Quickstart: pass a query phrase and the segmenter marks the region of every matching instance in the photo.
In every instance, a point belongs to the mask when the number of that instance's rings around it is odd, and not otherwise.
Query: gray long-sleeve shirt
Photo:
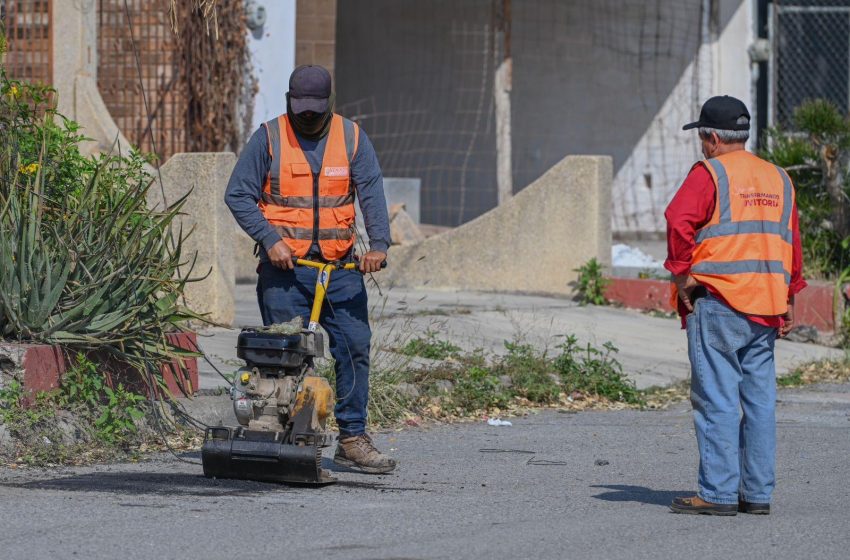
[[[266,219],[258,207],[264,183],[270,171],[271,162],[267,133],[262,125],[252,136],[238,158],[225,192],[225,202],[241,228],[260,245],[260,262],[268,261],[267,251],[282,238]],[[371,250],[386,252],[390,244],[389,220],[383,186],[383,177],[374,148],[361,128],[357,150],[350,165],[350,175],[364,219]],[[308,140],[296,135],[314,176],[319,175],[327,141],[327,136],[317,141]]]

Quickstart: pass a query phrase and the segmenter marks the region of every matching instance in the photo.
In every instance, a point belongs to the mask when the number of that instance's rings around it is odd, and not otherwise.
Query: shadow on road
[[[10,482],[0,483],[0,487],[22,488],[30,490],[41,490],[75,492],[106,493],[133,496],[185,496],[202,497],[255,496],[278,492],[296,492],[302,490],[316,490],[326,487],[337,487],[353,490],[388,492],[432,492],[433,490],[418,486],[396,486],[382,481],[383,477],[361,474],[363,480],[339,480],[334,484],[328,486],[276,483],[226,479],[208,479],[201,474],[199,466],[197,474],[184,472],[169,473],[165,472],[99,472],[23,482]],[[357,472],[334,464],[326,457],[323,461],[323,468],[333,467],[334,474],[351,473]]]
[[[271,491],[291,491],[288,487],[276,484],[248,481],[212,479],[205,478],[202,474],[180,473],[134,472],[130,473],[108,472],[100,472],[81,475],[18,483],[4,483],[0,486],[15,487],[36,490],[52,490],[76,492],[94,492],[127,495],[191,496],[200,497],[250,496]]]
[[[602,493],[592,497],[605,501],[620,502],[635,502],[653,505],[661,505],[666,506],[670,504],[675,497],[679,497],[693,495],[693,491],[681,491],[655,490],[645,487],[626,485],[592,485],[591,488],[603,488],[611,491]]]

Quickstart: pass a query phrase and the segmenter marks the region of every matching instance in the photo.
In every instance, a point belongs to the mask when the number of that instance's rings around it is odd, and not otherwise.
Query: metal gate
[[[126,0],[98,0],[98,88],[111,116],[130,142],[144,152],[156,154],[162,163],[175,153],[186,151],[186,117],[188,105],[180,74],[180,58],[174,34],[170,26],[167,0]],[[138,52],[140,70],[136,63],[134,44]],[[144,88],[143,92],[139,81],[139,71]],[[147,96],[146,108],[143,93]]]
[[[52,2],[48,0],[0,0],[0,22],[3,26],[8,46],[8,50],[5,59],[5,66],[10,77],[15,79],[50,84],[52,80],[51,31],[51,12]]]
[[[770,70],[768,112],[768,125],[793,128],[793,112],[803,101],[820,98],[828,100],[836,105],[843,114],[847,114],[850,107],[850,0],[774,0],[769,19],[769,33],[771,45],[769,65]]]

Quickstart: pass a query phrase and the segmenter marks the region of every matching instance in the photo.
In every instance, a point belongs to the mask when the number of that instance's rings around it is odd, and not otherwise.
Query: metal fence
[[[793,110],[806,100],[820,98],[831,101],[846,115],[850,106],[850,0],[774,0],[770,22],[771,50],[769,96],[769,125],[793,128]]]
[[[456,227],[484,213],[498,204],[498,189],[504,181],[501,157],[510,157],[510,186],[518,193],[568,154],[612,154],[620,183],[615,183],[615,215],[620,228],[654,229],[663,223],[663,207],[696,155],[694,139],[665,133],[692,119],[705,95],[700,84],[710,82],[710,59],[697,70],[695,63],[703,39],[702,24],[717,1],[656,0],[649,2],[610,0],[435,0],[424,2],[389,0],[338,2],[335,70],[338,111],[359,122],[376,147],[386,176],[421,178],[422,222]],[[505,140],[499,136],[500,112],[495,105],[505,89],[499,79],[502,68],[509,68],[510,156],[499,150]],[[666,132],[646,136],[650,126]],[[719,14],[718,29],[726,23]],[[502,64],[509,56],[512,66]]]
[[[48,0],[0,0],[0,22],[3,26],[8,45],[8,49],[5,59],[5,66],[10,77],[17,79],[50,84],[52,80],[51,31],[51,16],[52,2]]]
[[[132,144],[144,152],[155,153],[163,162],[175,153],[186,151],[186,123],[188,103],[180,76],[180,59],[174,34],[170,28],[167,0],[127,0],[126,9],[124,0],[98,0],[98,88],[113,119]],[[127,15],[127,10],[132,21],[132,28],[141,68],[141,76],[150,112],[150,119],[146,111]]]

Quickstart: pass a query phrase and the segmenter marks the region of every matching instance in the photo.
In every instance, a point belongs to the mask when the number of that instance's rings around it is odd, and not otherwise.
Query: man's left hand
[[[380,271],[387,257],[386,253],[378,251],[369,251],[362,256],[359,261],[359,270],[363,273],[372,273]]]
[[[783,323],[779,330],[778,334],[779,338],[783,338],[787,336],[791,331],[794,327],[794,305],[793,301],[788,304],[788,309],[786,313],[782,316],[783,320]]]

